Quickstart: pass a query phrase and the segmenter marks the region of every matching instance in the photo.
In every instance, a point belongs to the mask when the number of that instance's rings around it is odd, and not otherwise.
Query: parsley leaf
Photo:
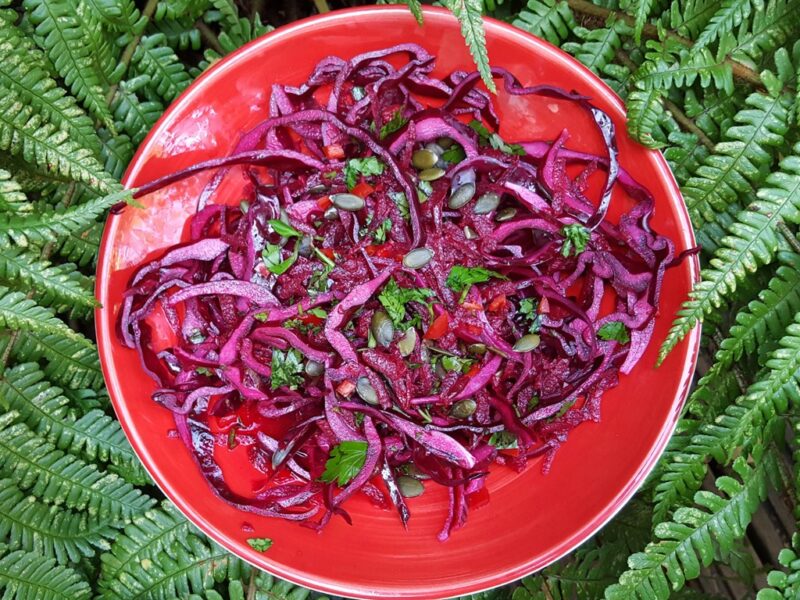
[[[471,128],[479,135],[481,146],[489,146],[506,154],[513,155],[525,155],[526,153],[523,147],[518,144],[510,144],[505,142],[499,134],[491,132],[483,123],[477,120],[473,120],[467,125]]]
[[[247,543],[255,550],[259,552],[265,552],[272,546],[273,542],[270,538],[248,538]]]
[[[272,273],[279,275],[284,273],[294,264],[298,257],[299,249],[297,244],[293,253],[286,260],[281,260],[281,246],[268,243],[262,251],[262,258],[268,270]]]
[[[451,372],[457,371],[466,372],[473,365],[475,361],[471,359],[462,358],[455,356],[450,356],[449,355],[441,357],[441,364],[444,369]]]
[[[401,110],[397,110],[393,115],[391,119],[383,125],[380,131],[380,139],[383,139],[402,128],[409,120],[405,117],[404,117]]]
[[[599,338],[606,341],[615,340],[622,344],[627,344],[630,340],[628,330],[624,323],[617,321],[610,321],[601,326],[597,333]]]
[[[294,389],[303,382],[303,363],[301,353],[294,348],[290,348],[285,352],[277,349],[273,350],[271,362],[271,389],[274,390],[282,386]]]
[[[463,302],[470,288],[473,284],[482,283],[487,281],[493,277],[503,279],[508,279],[501,274],[482,267],[467,267],[459,265],[454,265],[451,269],[446,282],[447,286],[455,292],[461,292],[461,297],[459,302]]]
[[[345,180],[348,190],[351,190],[357,185],[358,175],[368,176],[379,175],[383,173],[385,166],[378,158],[372,156],[370,157],[349,159],[346,164],[344,171],[345,176]]]
[[[523,298],[520,302],[518,311],[529,323],[529,333],[539,333],[541,318],[538,312],[538,301],[531,298]]]
[[[503,430],[492,434],[488,442],[490,444],[499,450],[508,449],[518,449],[518,444],[517,437],[512,433]]]
[[[405,193],[401,192],[389,192],[389,196],[391,200],[395,203],[402,217],[406,221],[410,219],[409,205]]]
[[[563,257],[569,257],[573,249],[575,257],[584,251],[591,235],[590,231],[581,224],[575,223],[576,224],[567,225],[562,228],[561,232],[565,239],[562,246],[561,253]]]
[[[390,230],[391,232],[392,225],[392,221],[389,217],[381,223],[373,234],[373,238],[374,242],[378,244],[382,244],[386,242],[387,235]]]
[[[292,226],[280,220],[274,219],[269,220],[269,224],[276,233],[282,236],[287,238],[296,237],[302,237],[303,235],[300,231],[296,229]]]
[[[428,298],[434,295],[433,291],[427,288],[403,288],[398,285],[396,281],[392,277],[385,285],[379,295],[378,299],[384,307],[395,327],[399,327],[402,323],[406,316],[406,304],[410,302],[415,302],[426,303]]]
[[[363,467],[365,462],[368,445],[366,441],[343,441],[332,449],[329,457],[325,465],[325,469],[321,477],[321,481],[329,483],[336,481],[340,487],[344,486],[352,480],[360,471]]]
[[[453,164],[458,163],[465,159],[466,155],[462,147],[455,143],[441,155],[442,160],[448,163]]]

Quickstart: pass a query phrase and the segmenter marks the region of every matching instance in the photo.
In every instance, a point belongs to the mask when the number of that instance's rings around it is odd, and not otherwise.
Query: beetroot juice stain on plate
[[[407,481],[404,487],[414,497],[406,501],[411,510],[408,533],[398,525],[397,512],[377,511],[373,507],[374,498],[354,496],[344,504],[355,524],[350,528],[343,519],[334,518],[319,538],[309,530],[274,519],[253,520],[258,533],[268,532],[275,543],[265,555],[248,550],[241,533],[235,534],[224,522],[241,523],[241,511],[215,500],[189,457],[171,457],[173,465],[183,465],[167,478],[165,460],[152,453],[159,442],[141,426],[145,413],[148,423],[165,423],[171,416],[145,397],[154,390],[141,373],[122,373],[115,368],[116,376],[110,381],[111,395],[135,447],[168,494],[185,511],[223,544],[277,574],[310,586],[361,597],[380,589],[381,597],[404,597],[434,598],[467,593],[512,579],[559,556],[598,527],[628,497],[662,448],[683,395],[687,369],[691,367],[695,347],[687,345],[678,359],[671,358],[666,367],[679,376],[670,378],[670,372],[652,370],[653,349],[648,347],[631,377],[622,377],[618,387],[603,394],[602,423],[582,425],[571,432],[568,440],[557,453],[550,475],[541,476],[537,467],[518,475],[505,466],[491,465],[491,474],[484,483],[491,499],[479,510],[472,512],[466,526],[454,533],[447,542],[447,553],[438,549],[437,534],[444,532],[443,538],[464,513],[458,508],[481,500],[474,489],[472,495],[426,480],[424,493],[420,497]],[[272,368],[272,356],[261,346],[269,345],[282,354],[281,364],[288,364],[291,368],[282,370],[283,379],[304,392],[313,377],[325,379],[338,369],[341,370],[349,355],[347,347],[336,334],[342,334],[356,354],[355,364],[364,365],[366,384],[360,373],[349,373],[337,382],[331,380],[333,397],[342,409],[346,426],[364,435],[372,424],[384,448],[389,437],[399,437],[402,443],[405,430],[405,449],[418,445],[424,452],[419,465],[432,467],[424,461],[432,457],[436,465],[446,464],[446,469],[472,470],[478,464],[475,454],[479,449],[491,447],[490,453],[505,454],[504,461],[520,460],[519,438],[523,438],[523,445],[528,441],[518,432],[516,449],[502,446],[513,446],[513,440],[503,440],[498,431],[473,432],[463,429],[458,432],[436,430],[475,422],[488,407],[488,416],[502,422],[502,429],[513,429],[515,422],[547,407],[554,383],[543,376],[536,382],[540,389],[538,402],[534,402],[533,395],[525,403],[505,411],[503,405],[493,405],[488,398],[482,408],[480,398],[475,398],[475,413],[469,403],[456,405],[469,397],[456,398],[471,380],[479,382],[470,389],[477,396],[491,387],[499,387],[508,396],[510,387],[503,388],[504,381],[490,374],[493,365],[504,371],[514,355],[545,356],[553,337],[542,331],[542,320],[545,320],[544,329],[558,329],[546,324],[548,319],[571,322],[576,320],[571,306],[549,295],[547,289],[538,290],[531,284],[521,290],[509,290],[508,293],[494,293],[509,281],[520,281],[521,275],[515,271],[504,272],[505,265],[490,264],[491,256],[484,261],[465,261],[463,253],[454,253],[448,244],[428,244],[426,231],[420,229],[419,244],[414,244],[413,215],[409,214],[407,240],[413,243],[402,246],[400,223],[406,224],[403,215],[395,216],[391,225],[384,225],[387,218],[373,217],[369,225],[366,224],[368,214],[358,213],[382,208],[373,196],[383,198],[390,192],[403,191],[410,196],[414,192],[393,189],[385,173],[369,174],[379,168],[367,161],[354,166],[356,181],[350,190],[344,168],[341,168],[334,182],[346,187],[337,193],[362,195],[367,208],[349,211],[339,198],[339,216],[344,212],[352,216],[353,224],[357,218],[359,227],[344,230],[351,237],[351,248],[366,240],[362,269],[353,268],[339,280],[341,291],[346,295],[337,299],[347,306],[345,298],[359,287],[377,279],[383,274],[378,266],[392,262],[397,269],[377,284],[366,301],[359,307],[354,299],[351,308],[341,317],[335,315],[335,307],[325,304],[303,306],[303,315],[322,320],[319,344],[305,338],[314,333],[297,330],[295,335],[311,349],[328,352],[333,358],[318,361],[323,367],[322,375],[308,375],[304,358],[302,372],[295,363],[300,361],[290,353],[298,341],[279,338],[274,331],[252,340],[253,367],[265,364]],[[429,184],[433,193],[429,201],[411,208],[440,207],[440,214],[423,212],[420,222],[442,224],[441,231],[452,229],[445,224],[458,222],[459,237],[447,237],[447,232],[437,233],[431,239],[466,241],[469,234],[461,226],[466,213],[490,190],[480,188],[492,177],[480,169],[475,169],[476,196],[459,205],[464,198],[456,196],[452,206],[447,202],[454,196],[453,177],[458,171],[454,168],[470,160],[466,155],[471,146],[481,155],[500,160],[523,160],[515,157],[515,148],[508,142],[532,138],[551,142],[557,139],[566,122],[571,135],[565,147],[597,156],[599,169],[588,178],[587,196],[593,199],[596,211],[597,199],[603,195],[603,180],[608,171],[605,146],[595,126],[597,115],[591,115],[574,101],[543,99],[536,103],[532,99],[524,111],[507,112],[512,99],[514,105],[520,104],[520,98],[501,92],[497,100],[501,135],[504,139],[486,136],[487,146],[480,146],[480,136],[472,130],[462,132],[475,142],[457,144],[466,154],[446,169],[436,164],[429,166],[430,158],[423,150],[442,155],[437,148],[425,148],[419,144],[409,144],[410,153],[419,152],[407,178],[413,183],[423,182]],[[189,118],[193,105],[202,102],[225,105],[232,101],[199,97],[195,90],[205,85],[223,86],[225,81],[236,81],[239,88],[262,88],[272,83],[299,85],[313,67],[324,56],[298,52],[304,32],[302,25],[276,34],[271,46],[268,39],[249,47],[237,59],[223,63],[216,73],[211,73],[180,101],[164,124],[155,129],[154,138],[171,122],[179,122],[182,118]],[[543,80],[558,83],[592,98],[592,102],[612,116],[613,121],[619,126],[620,118],[619,107],[607,89],[554,50],[511,29],[491,22],[489,26],[489,52],[492,53],[494,64],[512,67],[523,84],[535,84]],[[556,257],[549,264],[559,261],[572,264],[580,260],[580,253],[597,251],[593,246],[605,237],[597,229],[588,240],[578,227],[563,231],[570,224],[590,230],[596,225],[589,220],[562,223],[552,232],[530,234],[531,240],[516,237],[534,229],[513,228],[526,217],[530,220],[533,212],[528,206],[506,206],[510,199],[524,195],[524,190],[501,191],[505,197],[492,208],[493,199],[484,199],[481,210],[469,213],[469,218],[491,222],[491,230],[488,227],[482,233],[511,230],[503,246],[519,246],[518,257],[514,256],[514,249],[491,254],[495,261],[508,258],[523,259],[556,238]],[[679,253],[692,245],[685,215],[680,210],[673,182],[665,171],[662,159],[635,146],[622,133],[619,140],[620,162],[623,168],[636,156],[637,177],[653,192],[656,207],[652,229],[675,241]],[[127,211],[109,223],[98,280],[104,305],[115,307],[102,314],[99,326],[104,365],[107,371],[114,361],[124,359],[130,365],[136,354],[120,348],[111,356],[107,351],[114,344],[108,328],[118,316],[123,288],[130,282],[132,269],[112,275],[109,281],[106,263],[115,253],[125,252],[125,238],[120,236],[130,218]],[[411,390],[405,415],[381,407],[380,387],[382,382],[388,395],[399,400],[390,378],[382,377],[380,369],[387,369],[386,364],[407,366],[420,353],[426,335],[429,354],[435,354],[438,358],[429,358],[432,381],[439,381],[439,390]],[[324,253],[337,245],[318,242],[306,258],[299,247],[302,240],[293,234],[265,241],[279,250],[268,250],[266,259],[274,269],[283,269],[285,261],[292,259],[297,248],[297,258],[287,267],[285,273],[270,273],[276,279],[287,279],[291,271],[304,264],[301,259],[307,259],[315,267],[326,262],[315,250],[336,264],[348,250],[335,248],[331,257]],[[388,326],[372,328],[372,318],[364,318],[362,324],[354,312],[384,310],[391,321],[391,311],[378,299],[389,285],[396,285],[393,294],[402,296],[408,293],[401,290],[431,289],[435,294],[427,299],[407,300],[405,320],[391,323],[394,330],[389,349],[376,343],[386,338]],[[160,161],[162,158],[147,154],[151,145],[146,143],[130,175],[140,184],[206,158],[231,155],[241,134],[237,133],[212,155],[182,157],[168,165]],[[267,80],[262,73],[257,77],[243,66],[262,43],[278,59],[282,53],[295,53],[305,67],[294,64],[291,77],[281,82],[279,74],[271,74]],[[678,304],[688,288],[695,268],[692,261],[667,272],[663,298],[658,302],[662,313],[668,313]],[[398,42],[407,42],[421,35],[414,25],[395,9],[357,11],[364,30],[370,21],[374,27],[380,20],[389,17],[396,27]],[[300,467],[315,465],[318,471],[334,457],[330,448],[319,456],[291,456],[285,452],[288,443],[276,445],[262,436],[261,443],[270,459],[277,453],[286,462],[278,461],[278,466],[288,469],[288,459],[294,461]],[[472,308],[478,315],[481,311],[490,324],[493,317],[505,313],[510,319],[512,328],[493,339],[460,340],[459,336],[481,336],[478,330],[484,324],[479,319],[474,323],[466,315]],[[624,330],[617,326],[607,328],[596,344],[608,344],[614,347],[644,349],[642,343],[632,344],[623,342],[625,334],[639,332],[638,327],[650,319],[640,316],[642,323],[628,321]],[[343,476],[346,481],[363,455],[365,465],[369,459],[369,438],[362,453],[363,445],[351,447],[349,452],[342,450],[336,463],[340,465],[328,478]],[[641,288],[643,270],[634,270],[630,258],[622,258],[622,271],[613,265],[607,267],[623,289]],[[621,224],[620,217],[640,206],[620,190],[615,191],[608,216],[602,219],[603,224]],[[216,447],[215,453],[228,451],[226,436],[201,430],[195,431],[194,448]],[[458,36],[457,29],[448,17],[436,11],[428,13],[428,38],[433,27],[444,38]],[[217,109],[217,113],[228,119],[230,131],[246,132],[258,124],[262,117],[250,119],[252,115],[235,115]],[[317,33],[340,31],[353,21],[344,21],[342,15],[311,21]],[[229,180],[239,181],[237,193],[226,194],[223,200],[235,206],[251,192],[241,187],[241,173],[231,173],[224,185],[235,187]],[[562,414],[563,405],[543,419],[550,426],[584,410],[585,404],[576,404]],[[131,415],[128,396],[120,392],[131,379],[127,375],[138,377],[136,416]],[[403,264],[403,258],[420,246],[432,251],[430,262]],[[527,155],[537,168],[544,165],[549,143],[528,149]],[[324,164],[332,160],[381,158],[376,150],[346,154],[338,159],[320,156],[316,159]],[[520,54],[538,55],[537,78],[532,79],[520,63]],[[148,249],[148,260],[156,258],[164,253],[155,251],[175,242],[175,232],[179,227],[172,223],[172,230],[161,244],[153,244]],[[412,326],[417,338],[410,354],[402,356],[398,345]],[[249,387],[249,382],[231,370],[214,382]],[[342,560],[344,550],[359,556],[359,564],[371,564],[370,570],[354,568]],[[655,297],[655,290],[636,292],[623,307],[630,314],[636,314],[636,295]],[[657,390],[649,393],[649,405],[624,400],[637,394],[637,389]],[[664,334],[669,321],[656,316],[652,323],[654,337]],[[414,572],[414,579],[406,578],[391,565],[400,555],[406,567],[403,571]],[[303,216],[289,213],[288,225],[303,233]],[[441,438],[410,441],[419,432],[411,426],[422,428],[422,432],[443,434]],[[204,461],[204,473],[219,485],[214,461]],[[259,329],[275,328],[274,323],[254,319],[248,335]],[[386,44],[386,39],[362,40],[367,46],[364,50],[375,50]],[[573,179],[585,168],[586,162],[569,166],[566,172]],[[395,548],[392,553],[381,552],[382,540],[391,535]],[[597,331],[607,323],[599,323],[609,299],[598,308],[594,322]],[[190,190],[191,199],[198,197],[208,176]],[[464,492],[473,482],[484,482],[482,476],[458,483]],[[358,53],[349,47],[337,53],[348,60]],[[528,186],[547,203],[554,201],[534,185]],[[457,188],[467,186],[467,192],[459,192],[463,197],[469,190],[470,179],[459,178]],[[206,300],[201,296],[190,298],[193,292],[184,292],[184,302]],[[617,360],[615,370],[626,362],[620,351],[611,357]],[[382,126],[392,121],[394,113],[378,116]],[[207,291],[229,290],[229,284],[206,287]],[[289,162],[292,168],[307,162],[303,157]],[[470,560],[467,558],[480,548],[481,561]],[[311,453],[307,439],[297,452]],[[665,265],[670,260],[659,251],[656,259]],[[393,141],[390,135],[403,136],[402,128],[386,136],[389,144]],[[522,305],[523,300],[538,300],[538,307]],[[560,112],[554,115],[546,106],[557,103]],[[506,280],[477,270],[493,271],[510,279]],[[274,338],[283,339],[286,349],[275,346]],[[525,115],[536,115],[535,122],[526,125]],[[310,311],[321,307],[326,316],[314,315]],[[448,75],[446,71],[434,71],[433,76],[442,78]],[[239,307],[238,314],[262,307]],[[183,223],[193,213],[188,209],[178,223]],[[381,160],[384,168],[391,167],[391,157]],[[405,466],[418,461],[403,461],[389,467]],[[247,206],[248,211],[258,210],[258,201]],[[333,315],[338,324],[326,329],[325,324],[330,323]],[[395,479],[409,477],[406,473],[394,472]],[[225,313],[220,306],[217,311],[222,324]],[[452,387],[442,389],[448,378],[453,379]],[[464,573],[465,560],[475,567]],[[213,295],[211,303],[228,303]],[[467,345],[487,345],[486,352],[480,346],[467,350]],[[540,79],[540,70],[550,71],[549,76]],[[369,348],[369,337],[375,338],[376,347]],[[386,363],[387,356],[401,361],[399,363]],[[356,422],[355,414],[365,414],[361,423]],[[441,402],[444,395],[452,392],[449,402]],[[640,194],[627,182],[631,195]],[[232,221],[236,220],[235,208],[229,210]],[[225,473],[225,480],[236,477],[236,473]],[[109,239],[117,239],[112,250],[108,246]],[[549,305],[542,319],[540,306]],[[538,324],[539,331],[522,330]],[[261,390],[265,395],[274,393],[269,387]],[[374,406],[370,386],[379,402]],[[470,223],[471,229],[481,229],[477,222]],[[481,119],[492,131],[490,119]],[[307,548],[311,545],[316,549],[311,557]],[[452,345],[448,336],[457,337],[457,343]],[[279,233],[268,226],[267,235]],[[370,374],[379,373],[377,380],[370,380]],[[168,427],[156,427],[151,430],[167,431]],[[152,216],[140,217],[144,225]],[[234,447],[231,452],[242,452],[243,447]],[[470,66],[464,54],[464,70]],[[204,282],[191,281],[191,286],[202,285]],[[584,243],[590,248],[577,253]],[[350,392],[346,399],[337,391]],[[392,200],[391,208],[403,205]],[[296,482],[281,482],[280,485],[296,485]],[[376,273],[372,273],[369,264],[376,265]],[[213,515],[204,506],[214,506]],[[427,420],[442,419],[441,425]],[[431,304],[432,315],[423,304]],[[540,448],[532,445],[529,449],[532,453]],[[447,58],[447,65],[453,61],[452,53]],[[366,335],[367,349],[361,350]],[[578,296],[572,299],[578,302],[586,301]],[[317,486],[317,479],[324,476],[310,477]],[[277,434],[267,436],[278,442]],[[561,176],[556,168],[549,173]],[[239,367],[235,362],[223,367]],[[554,369],[541,369],[543,372],[553,373]],[[517,373],[509,370],[509,380]],[[352,317],[352,330],[346,327]],[[296,177],[307,177],[296,170]],[[315,203],[321,199],[311,193]],[[526,316],[524,323],[514,320]],[[471,458],[460,451],[466,448]],[[240,437],[238,431],[233,436],[235,441]],[[640,310],[649,302],[640,302]],[[426,47],[432,40],[422,40]],[[380,246],[366,251],[366,246]],[[197,377],[210,378],[202,372]],[[370,286],[366,286],[365,293],[370,294]],[[186,314],[176,316],[179,322]],[[376,478],[378,488],[383,480]],[[441,527],[444,516],[447,527]],[[362,442],[359,438],[345,441]],[[355,481],[363,468],[350,481]],[[468,116],[456,117],[469,121]],[[509,348],[498,347],[504,342]],[[487,185],[497,185],[497,179]],[[384,250],[383,246],[398,246]],[[311,505],[310,498],[303,509]],[[451,139],[457,137],[459,132],[452,134]],[[183,401],[176,403],[183,409]],[[299,548],[306,548],[304,552],[297,552]],[[506,182],[513,186],[517,181]],[[437,354],[436,350],[445,350]]]

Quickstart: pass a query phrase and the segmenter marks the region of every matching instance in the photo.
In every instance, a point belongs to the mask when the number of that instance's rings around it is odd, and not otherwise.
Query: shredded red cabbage
[[[495,68],[507,94],[547,96],[577,103],[592,117],[608,151],[603,157],[566,149],[567,129],[556,140],[507,143],[497,135],[498,118],[475,73],[454,72],[442,80],[431,77],[434,57],[410,43],[345,60],[333,57],[321,61],[304,85],[273,87],[269,118],[244,135],[230,156],[198,164],[141,187],[138,197],[205,169],[217,169],[189,223],[190,240],[139,268],[130,281],[119,316],[119,338],[138,351],[145,369],[159,384],[154,399],[175,414],[177,430],[217,494],[241,509],[322,528],[335,514],[351,520],[342,505],[360,491],[378,505],[394,504],[404,526],[413,511],[412,498],[434,484],[450,488],[440,540],[465,523],[470,496],[483,491],[487,471],[496,463],[522,470],[531,458],[544,456],[545,470],[571,430],[586,420],[598,421],[601,395],[634,367],[650,341],[664,270],[678,263],[672,242],[649,228],[653,196],[618,165],[612,120],[585,97],[550,86],[524,87],[509,72]],[[234,492],[216,458],[227,447],[246,446],[253,466],[264,474],[264,487],[251,497]],[[241,206],[207,203],[232,165],[244,165],[252,184]],[[620,186],[638,203],[614,224],[605,218],[614,186]],[[587,178],[598,169],[607,179],[598,200],[587,198]],[[155,347],[155,319],[168,324],[175,340],[166,347]],[[386,59],[399,54],[409,59],[397,68]],[[426,105],[421,98],[438,98],[438,108]],[[582,170],[576,178],[567,173],[570,164]]]

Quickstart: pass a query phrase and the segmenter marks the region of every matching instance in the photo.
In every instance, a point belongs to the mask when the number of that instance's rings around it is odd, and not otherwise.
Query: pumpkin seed
[[[487,346],[482,343],[473,343],[468,346],[467,349],[470,353],[480,355],[484,355],[487,351]]]
[[[443,154],[445,149],[439,144],[435,142],[431,142],[425,145],[425,149],[437,155],[437,158]]]
[[[440,168],[435,167],[433,168],[428,168],[424,170],[419,173],[419,179],[423,181],[434,181],[439,179],[445,175],[445,170]]]
[[[327,189],[326,185],[320,183],[308,189],[309,194],[310,193],[314,193],[314,194],[323,192]]]
[[[453,191],[453,192],[448,200],[448,207],[452,209],[459,209],[471,201],[475,193],[475,183],[465,183]]]
[[[445,149],[449,148],[455,143],[454,140],[448,137],[440,137],[442,138],[438,138],[436,143],[442,148]]]
[[[401,357],[408,357],[414,350],[418,337],[415,328],[410,327],[405,333],[398,343],[398,347]]]
[[[402,262],[405,267],[411,269],[418,269],[424,267],[430,262],[434,255],[432,251],[426,248],[417,248],[405,255]]]
[[[305,371],[308,376],[312,377],[316,377],[321,376],[324,372],[324,365],[317,361],[311,360],[307,360],[305,367]]]
[[[363,376],[357,380],[356,389],[357,394],[368,404],[373,405],[377,405],[379,402],[377,393],[367,377]]]
[[[476,232],[468,226],[464,226],[464,234],[466,239],[469,240],[474,240],[478,238],[478,236]]]
[[[311,255],[312,251],[312,240],[310,236],[305,235],[301,239],[298,244],[298,252],[300,256],[307,257]]]
[[[323,215],[326,220],[334,220],[338,218],[338,212],[336,208],[332,206],[325,210],[325,211]]]
[[[377,310],[372,316],[370,325],[371,327],[371,331],[376,341],[380,346],[387,347],[391,344],[395,332],[393,323],[384,310]]]
[[[426,480],[431,477],[419,469],[416,465],[412,464],[407,464],[405,468],[405,472],[407,476],[412,477],[419,480]]]
[[[424,492],[424,485],[416,479],[404,475],[399,477],[397,480],[398,489],[403,496],[407,498],[411,498],[419,496]]]
[[[435,166],[439,159],[439,156],[435,153],[427,149],[416,150],[412,155],[412,164],[415,168],[420,170],[429,169]]]
[[[513,207],[509,207],[499,210],[495,217],[495,221],[499,222],[503,222],[511,220],[515,217],[517,213],[517,209]]]
[[[331,196],[330,198],[334,206],[338,209],[353,212],[363,209],[365,205],[364,199],[353,194],[345,193],[339,193]]]
[[[517,340],[512,349],[517,352],[528,352],[537,348],[540,343],[540,336],[537,334],[527,334]]]
[[[455,403],[452,407],[450,411],[451,416],[458,419],[465,419],[474,414],[477,408],[476,402],[472,399],[468,398]]]
[[[492,192],[486,192],[479,197],[473,209],[473,213],[481,215],[484,214],[488,214],[495,210],[499,204],[500,200],[499,194]]]

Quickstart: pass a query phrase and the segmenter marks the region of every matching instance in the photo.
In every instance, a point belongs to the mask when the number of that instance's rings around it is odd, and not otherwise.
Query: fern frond
[[[113,136],[104,129],[98,132],[102,142],[101,155],[105,169],[115,180],[121,179],[134,153],[134,149],[130,139],[127,135],[123,134]]]
[[[621,575],[618,583],[606,589],[605,596],[606,600],[667,599],[671,592],[681,589],[687,580],[699,577],[701,568],[710,564],[718,548],[726,549],[745,534],[745,530],[761,501],[766,498],[769,483],[777,478],[778,468],[773,454],[767,453],[751,468],[742,457],[734,463],[734,468],[740,479],[724,476],[717,479],[716,485],[723,495],[701,490],[694,497],[696,506],[679,508],[671,521],[659,523],[654,530],[659,541],[650,543],[643,552],[629,556],[629,570]]]
[[[28,200],[19,183],[13,179],[12,175],[7,171],[0,168],[0,211],[19,214],[29,212],[33,209],[32,205]]]
[[[85,0],[88,9],[101,20],[103,24],[117,31],[133,30],[140,16],[140,12],[136,8],[132,0]]]
[[[758,192],[759,203],[753,210],[747,209],[739,214],[736,222],[729,229],[730,235],[723,239],[710,264],[701,274],[701,281],[696,284],[680,311],[659,355],[659,361],[681,340],[696,323],[702,321],[707,312],[721,305],[736,288],[739,281],[762,265],[772,261],[778,249],[780,240],[777,225],[782,219],[795,223],[800,222],[800,144],[794,148],[797,154],[789,156],[781,162],[781,170],[769,175],[764,186]]]
[[[207,10],[210,4],[209,0],[163,0],[158,3],[154,16],[155,21],[159,22],[163,20],[178,20],[184,18],[193,22]]]
[[[785,548],[780,551],[777,558],[779,565],[787,570],[772,570],[767,576],[767,584],[771,587],[760,589],[755,600],[791,600],[800,597],[800,571],[798,571],[798,551],[800,551],[800,536],[796,532],[792,537],[792,547]]]
[[[103,229],[103,224],[98,222],[91,225],[86,229],[82,231],[73,231],[62,237],[56,244],[54,248],[54,253],[66,260],[74,263],[81,267],[93,265],[98,251]]]
[[[576,26],[573,14],[565,0],[529,0],[527,8],[521,11],[517,18],[513,21],[513,25],[532,34],[542,38],[555,45],[560,45],[569,35]]]
[[[62,387],[71,389],[100,388],[103,384],[103,377],[96,348],[91,341],[84,339],[78,342],[58,334],[41,334],[37,332],[17,330],[16,342],[12,348],[12,356],[19,362],[46,360],[48,364],[44,367],[44,373],[49,380]]]
[[[73,317],[86,317],[99,305],[93,296],[93,280],[78,272],[76,266],[68,263],[56,265],[52,265],[47,261],[40,261],[36,256],[21,249],[12,247],[4,249],[0,254],[0,282],[12,286],[19,291],[28,290],[34,293],[33,299],[40,305],[51,307],[57,313],[64,312]]]
[[[641,33],[656,3],[656,0],[623,0],[622,7],[627,12],[633,15],[634,19],[634,39],[638,45],[641,41]]]
[[[630,92],[627,99],[627,129],[630,136],[644,146],[651,148],[659,148],[665,145],[653,135],[658,129],[660,119],[664,116],[663,97],[663,92],[655,88],[644,88],[643,84],[637,83],[635,89]]]
[[[716,40],[722,35],[732,31],[751,15],[753,11],[763,10],[764,6],[763,0],[723,0],[722,4],[711,19],[709,23],[700,34],[695,42],[696,46],[705,46]]]
[[[732,57],[744,63],[757,63],[787,42],[800,24],[800,0],[772,0],[767,2],[763,10],[754,11],[749,28],[743,28],[738,32],[730,36],[728,53]]]
[[[646,89],[652,89],[669,90],[675,88],[689,87],[698,80],[703,87],[707,87],[713,84],[716,88],[729,94],[733,92],[733,78],[731,65],[714,57],[708,49],[695,47],[690,50],[682,49],[675,61],[669,62],[663,59],[645,61],[636,74],[636,80]]]
[[[93,198],[86,202],[73,205],[66,209],[48,210],[22,215],[12,215],[0,214],[0,244],[15,244],[24,248],[34,245],[42,245],[48,242],[54,242],[72,233],[86,230],[101,215],[111,207],[130,198],[131,194],[130,190],[120,190],[105,196]]]
[[[664,27],[671,29],[680,35],[695,40],[719,8],[722,0],[680,0],[671,3],[662,20]]]
[[[44,120],[69,133],[72,140],[95,153],[99,151],[99,142],[92,121],[78,105],[73,97],[67,94],[39,65],[44,64],[46,60],[39,49],[29,42],[18,28],[12,25],[0,27],[0,89],[21,99],[41,114]]]
[[[78,562],[83,557],[93,557],[97,550],[108,551],[111,546],[109,539],[113,539],[116,533],[110,520],[91,518],[85,513],[78,513],[45,504],[23,493],[11,479],[0,479],[0,539],[12,550],[22,550],[55,559],[60,565]]]
[[[700,95],[693,90],[687,90],[684,99],[684,111],[706,135],[714,141],[720,141],[724,133],[735,124],[735,117],[745,101],[745,97],[737,90],[733,95],[722,94],[714,90],[706,89]]]
[[[72,2],[64,0],[59,1],[39,0],[25,0],[23,4],[35,29],[41,45],[57,71],[79,101],[84,102],[90,113],[113,129],[113,120],[105,101],[105,93],[91,54],[91,46],[87,42],[88,36],[99,35],[98,31],[92,32],[84,31],[80,18]]]
[[[708,149],[699,142],[695,134],[677,131],[668,135],[669,146],[664,149],[663,153],[670,165],[672,172],[679,184],[684,184],[696,170],[709,153]]]
[[[603,70],[614,58],[616,51],[620,49],[622,42],[620,37],[619,30],[628,31],[627,27],[622,21],[618,21],[608,27],[590,30],[583,27],[575,27],[573,33],[583,42],[579,43],[571,42],[562,44],[562,49],[571,54],[598,75],[603,75]]]
[[[92,515],[107,516],[111,518],[129,518],[152,506],[154,501],[114,474],[106,473],[70,454],[66,454],[39,437],[23,424],[14,422],[18,415],[14,411],[0,416],[0,471],[8,477],[13,476],[20,487],[50,503],[78,510],[86,510]]]
[[[226,35],[237,47],[249,41],[241,25],[247,20],[240,18],[238,9],[236,3],[232,0],[210,0],[211,10],[208,11],[205,18],[210,22],[218,22],[222,33]]]
[[[83,600],[91,597],[91,590],[87,581],[77,572],[71,568],[56,564],[55,560],[22,551],[16,551],[4,555],[0,560],[0,589],[5,589],[4,597],[9,598],[45,600]]]
[[[195,20],[190,18],[179,18],[177,19],[166,19],[155,22],[151,24],[151,32],[163,34],[167,43],[175,50],[201,50],[201,37],[200,32],[195,25]],[[163,6],[163,1],[159,6]]]
[[[152,34],[143,37],[134,54],[132,61],[140,72],[149,76],[151,80],[149,84],[158,95],[168,102],[173,100],[191,83],[191,78],[182,63],[167,43],[164,34]]]
[[[135,92],[149,82],[149,76],[142,75],[130,80],[124,81],[120,83],[111,106],[116,121],[120,124],[119,128],[129,135],[134,145],[138,145],[143,139],[164,111],[163,105],[154,101],[140,101]]]
[[[491,92],[496,92],[496,87],[492,78],[486,44],[482,13],[483,4],[481,0],[442,0],[442,5],[448,8],[453,13],[460,23],[462,34],[484,83]]]
[[[8,410],[13,410],[20,414],[20,420],[61,450],[81,456],[91,462],[110,462],[116,472],[134,483],[145,483],[149,481],[117,421],[106,415],[100,410],[93,410],[76,420],[69,409],[69,400],[62,395],[62,390],[46,380],[45,375],[35,363],[26,363],[7,370],[0,381],[0,403]]]

